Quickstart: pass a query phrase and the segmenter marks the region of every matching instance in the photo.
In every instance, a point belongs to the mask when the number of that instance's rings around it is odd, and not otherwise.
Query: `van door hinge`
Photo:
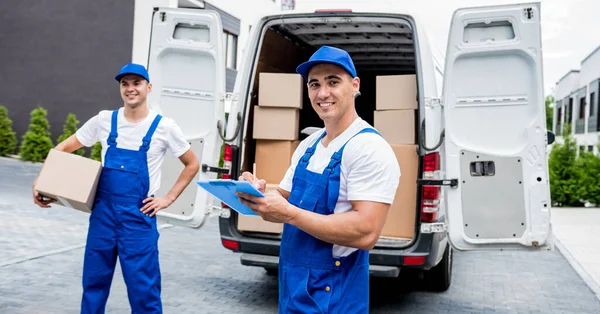
[[[228,92],[221,95],[220,101],[237,101],[238,99],[238,93],[237,93]]]
[[[439,107],[443,107],[443,99],[441,98],[426,98],[425,101],[425,106],[427,107],[434,108]]]
[[[422,223],[420,229],[422,234],[423,233],[435,233],[446,232],[447,230],[447,226],[445,223],[439,222],[437,223]]]
[[[418,179],[417,181],[418,185],[425,186],[449,186],[454,188],[458,186],[458,179],[441,179],[437,180],[433,179]]]
[[[224,218],[229,218],[231,214],[230,209],[219,206],[213,206],[215,205],[207,207],[206,216],[213,217],[217,216]]]

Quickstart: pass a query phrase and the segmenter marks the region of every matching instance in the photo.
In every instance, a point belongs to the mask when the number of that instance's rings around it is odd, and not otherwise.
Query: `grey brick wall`
[[[0,1],[0,103],[7,107],[19,140],[28,127],[30,111],[38,105],[45,107],[49,112],[48,117],[51,124],[52,137],[54,142],[62,132],[62,126],[68,113],[75,113],[82,124],[101,109],[118,107],[122,104],[114,76],[122,65],[131,61],[134,5],[134,1],[111,0],[93,1],[67,0],[56,1],[46,0],[20,0],[18,1]]]

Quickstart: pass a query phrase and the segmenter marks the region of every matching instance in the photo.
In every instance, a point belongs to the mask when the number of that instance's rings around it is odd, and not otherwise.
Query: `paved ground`
[[[81,274],[83,250],[88,215],[60,207],[41,209],[34,206],[30,198],[30,185],[40,166],[0,157],[0,268],[0,313],[78,313],[81,290]],[[600,313],[600,302],[559,251],[526,253],[508,252],[455,253],[452,287],[446,293],[432,293],[406,288],[415,284],[376,280],[372,282],[372,300],[371,313]],[[216,220],[212,219],[200,230],[177,227],[162,228],[160,241],[164,313],[275,313],[277,309],[277,284],[275,278],[267,276],[263,270],[240,265],[239,256],[224,249],[220,244]],[[108,313],[128,313],[129,309],[122,275],[117,268],[107,309]]]
[[[552,211],[552,223],[555,236],[563,252],[583,278],[588,284],[600,300],[600,208],[554,208]]]

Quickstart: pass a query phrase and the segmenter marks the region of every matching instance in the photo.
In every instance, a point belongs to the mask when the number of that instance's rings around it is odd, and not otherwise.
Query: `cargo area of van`
[[[246,104],[246,117],[243,164],[240,171],[252,171],[255,163],[258,177],[267,181],[269,190],[276,187],[289,167],[292,154],[300,142],[308,136],[303,130],[322,128],[323,124],[311,106],[304,80],[295,71],[297,66],[308,59],[323,44],[345,49],[352,56],[360,81],[360,94],[355,101],[358,115],[377,129],[393,148],[402,172],[400,183],[380,239],[376,246],[401,248],[410,245],[415,234],[420,207],[420,199],[417,187],[417,178],[421,176],[417,147],[419,132],[419,121],[415,51],[411,23],[400,17],[396,18],[369,16],[353,17],[351,21],[340,17],[315,16],[311,17],[288,17],[284,20],[275,20],[267,23],[260,39],[249,88],[250,96]],[[240,232],[252,236],[278,239],[282,231],[282,225],[267,222],[258,217],[238,216],[237,227]]]

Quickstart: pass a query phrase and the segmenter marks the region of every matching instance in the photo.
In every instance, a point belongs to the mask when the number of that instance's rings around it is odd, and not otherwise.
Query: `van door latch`
[[[419,179],[418,178],[417,183],[422,186],[449,186],[454,188],[458,186],[458,179],[444,179],[438,180],[432,179],[434,180],[428,179]]]
[[[227,168],[222,168],[209,166],[205,164],[202,164],[201,168],[202,170],[202,172],[213,172],[223,174],[227,174],[229,173],[229,169]]]

